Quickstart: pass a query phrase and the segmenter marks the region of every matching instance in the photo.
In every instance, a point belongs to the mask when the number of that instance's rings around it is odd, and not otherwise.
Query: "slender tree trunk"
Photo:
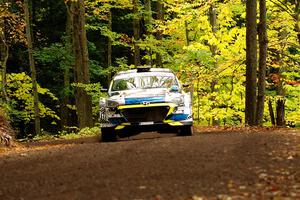
[[[279,69],[279,82],[276,89],[277,89],[277,94],[279,97],[276,102],[276,125],[281,127],[285,126],[285,97],[284,82],[282,77],[282,73],[286,70],[285,69],[282,56],[284,51],[285,45],[283,45],[280,52],[278,56],[280,68]]]
[[[247,23],[246,32],[246,93],[245,116],[245,122],[247,125],[254,126],[256,121],[255,119],[256,117],[256,88],[257,56],[257,31],[256,16],[257,0],[246,0],[246,25]]]
[[[195,79],[193,72],[189,72],[188,74],[189,84],[190,84],[188,89],[189,89],[190,96],[191,100],[191,106],[193,109],[194,105],[194,89],[195,91],[194,84],[194,77]],[[197,73],[197,77],[199,77],[199,76]]]
[[[276,122],[275,124],[275,117],[274,113],[271,99],[269,99],[268,102],[268,107],[271,120],[272,125],[275,126]]]
[[[162,1],[163,0],[157,0],[157,20],[161,21],[162,23],[164,20],[164,7]],[[159,67],[163,67],[162,57],[161,53],[156,53],[156,65]],[[157,40],[161,41],[163,37],[162,32],[160,29],[157,33],[156,38]]]
[[[284,84],[281,76],[281,72],[283,64],[281,60],[282,59],[280,56],[280,64],[281,68],[279,74],[280,79],[277,88],[277,93],[280,97],[276,102],[276,125],[281,127],[285,126],[286,122],[285,119],[285,93],[283,88],[283,84]]]
[[[28,0],[24,0],[25,22],[26,20],[26,33],[28,49],[29,57],[29,61],[31,72],[32,83],[33,89],[34,103],[34,107],[35,127],[35,134],[38,135],[40,134],[41,126],[40,128],[40,124],[39,105],[38,107],[39,102],[37,86],[37,81],[35,64],[33,54],[32,34],[30,19],[29,6]]]
[[[276,125],[280,127],[284,127],[286,125],[285,116],[285,100],[283,99],[278,99],[276,103]]]
[[[6,50],[1,52],[5,52],[2,59],[1,60],[1,64],[0,62],[1,66],[2,70],[1,69],[1,74],[2,88],[1,88],[3,100],[6,102],[10,101],[9,100],[6,90],[6,83],[7,85],[6,80],[7,80],[6,76],[7,66],[7,62],[9,54],[9,48],[10,47],[6,46]]]
[[[107,66],[108,68],[112,66],[112,41],[110,37],[108,37],[107,52]],[[111,8],[109,8],[108,13],[108,27],[109,31],[112,31],[112,13]],[[109,72],[108,77],[108,86],[109,86],[111,79],[111,72]]]
[[[138,45],[138,40],[140,40],[140,20],[138,8],[139,4],[139,0],[133,0],[133,14],[134,12],[133,24],[134,42],[134,64],[135,66],[139,66],[141,65],[140,56],[140,49]]]
[[[184,20],[185,33],[186,41],[186,46],[189,46],[190,45],[189,32],[189,25],[187,20]],[[187,0],[184,0],[184,3],[187,3]],[[177,4],[179,4],[178,2]]]
[[[295,3],[295,29],[297,32],[298,42],[300,45],[300,0],[296,0]]]
[[[230,95],[231,97],[233,95],[234,87],[234,78],[235,70],[232,75],[231,82]]]
[[[217,80],[213,80],[210,84],[210,89],[212,94],[213,93],[216,91],[216,87],[214,86],[216,86],[218,82]],[[212,124],[213,126],[217,126],[220,125],[220,120],[216,119],[213,115],[212,117]],[[214,100],[215,102],[215,97],[214,96],[209,99],[213,102]],[[213,105],[212,108],[213,109],[217,107]]]
[[[68,107],[70,103],[70,68],[75,67],[72,65],[74,65],[72,61],[67,61],[64,65],[64,91],[65,91],[63,95],[61,109],[61,128],[64,129],[69,125],[69,121],[70,111]],[[66,45],[66,51],[67,51],[69,55],[73,55],[73,50],[72,46],[73,42],[72,43],[73,25],[73,17],[71,11],[72,10],[74,10],[70,7],[74,5],[69,2],[66,2],[67,15],[66,30],[66,42],[65,47]]]
[[[34,11],[35,7],[33,5],[33,0],[28,0],[28,4],[29,18],[30,23],[31,37],[32,46],[36,46],[33,44],[35,43],[34,38],[33,26],[35,18],[33,17],[35,17],[35,13]]]
[[[214,3],[212,3],[209,10],[209,18],[212,31],[214,35],[216,34],[217,30],[217,18],[216,11]],[[216,56],[216,52],[217,48],[216,45],[211,45],[210,48],[211,52],[214,58],[215,54]],[[216,63],[213,64],[216,65]]]
[[[151,0],[145,0],[145,12],[146,10],[145,17],[146,33],[149,37],[151,35],[152,25],[152,13],[151,4]],[[153,65],[152,60],[152,50],[149,46],[146,50],[148,57],[147,61],[146,59],[146,64],[151,66]]]
[[[1,78],[2,86],[1,90],[2,96],[4,101],[8,102],[9,101],[6,90],[6,76],[7,66],[7,62],[9,55],[9,47],[6,42],[5,31],[4,33],[5,27],[5,21],[2,17],[1,19],[0,24],[0,56]]]
[[[258,86],[257,104],[256,121],[256,125],[263,126],[264,103],[265,99],[265,89],[266,85],[265,83],[266,73],[266,69],[267,49],[267,30],[266,19],[267,21],[266,14],[266,0],[259,0],[260,10],[260,21],[258,30],[259,40],[259,66],[258,79],[258,83],[257,88]]]
[[[190,45],[189,32],[188,26],[188,22],[186,20],[184,21],[185,25],[184,23],[185,27],[185,32],[186,42],[186,46],[189,46]]]
[[[88,84],[90,83],[89,67],[88,62],[88,54],[86,33],[85,26],[85,13],[84,4],[83,0],[79,0],[74,2],[73,19],[73,44],[75,60],[74,73],[75,71],[75,83]],[[92,109],[91,98],[83,88],[77,86],[75,94],[77,114],[78,118],[79,126],[80,128],[89,127],[93,126],[92,113]]]
[[[209,10],[209,19],[212,31],[213,34],[215,35],[217,31],[217,15],[214,3],[212,3]],[[217,46],[213,44],[214,45],[210,45],[210,50],[212,54],[213,57],[215,57],[217,48]],[[215,87],[218,82],[216,79],[214,79],[211,84],[211,92],[215,92]],[[220,120],[216,120],[215,117],[212,117],[212,125],[218,125],[220,124]],[[215,60],[213,64],[215,69],[217,68],[217,64]],[[213,97],[212,96],[211,101],[215,101],[215,97]],[[216,106],[211,107],[214,109],[215,107]]]
[[[151,25],[152,21],[152,13],[151,4],[151,0],[145,0],[145,18],[146,30],[148,35],[151,34],[152,26],[151,27],[152,23]]]
[[[197,89],[196,87],[197,91],[197,104],[198,102],[197,107],[197,120],[199,124],[200,120],[200,95],[199,91],[200,79],[198,74],[197,81]]]

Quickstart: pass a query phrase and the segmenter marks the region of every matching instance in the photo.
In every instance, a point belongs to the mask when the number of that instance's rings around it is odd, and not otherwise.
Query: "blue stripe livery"
[[[150,97],[134,98],[125,98],[125,105],[141,104],[146,103],[161,103],[165,101],[165,100],[164,96],[157,96],[155,97]]]
[[[176,121],[180,121],[188,119],[188,116],[190,115],[186,114],[175,114],[173,115],[168,119]]]

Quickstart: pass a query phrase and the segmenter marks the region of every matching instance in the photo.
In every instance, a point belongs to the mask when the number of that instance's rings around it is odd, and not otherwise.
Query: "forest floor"
[[[27,142],[19,144],[13,144],[13,147],[6,149],[0,147],[0,199],[90,199],[113,200],[187,200],[220,199],[300,199],[300,131],[291,129],[272,130],[220,128],[196,129],[197,133],[190,137],[177,137],[173,134],[162,135],[155,133],[145,133],[129,138],[122,139],[114,143],[100,143],[97,137],[93,137],[69,140],[61,140],[37,142]]]

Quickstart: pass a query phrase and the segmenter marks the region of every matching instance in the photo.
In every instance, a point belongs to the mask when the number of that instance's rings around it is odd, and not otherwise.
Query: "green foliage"
[[[85,137],[99,136],[100,130],[100,128],[98,127],[93,127],[91,128],[86,128],[82,129],[78,132],[72,131],[62,131],[57,134],[53,134],[46,132],[44,132],[42,131],[41,135],[38,135],[33,138],[34,141],[43,141],[59,139],[75,139]]]
[[[32,85],[32,81],[30,77],[24,73],[12,73],[7,75],[7,93],[10,100],[7,108],[12,122],[19,122],[21,121],[26,124],[34,119],[33,98]],[[60,119],[54,111],[40,102],[39,106],[41,118],[48,118],[54,122]],[[51,101],[56,102],[58,99],[47,89],[43,88],[38,85],[38,92],[40,96],[51,99]]]
[[[94,127],[90,128],[85,128],[80,130],[78,134],[84,136],[90,136],[99,135],[100,131],[100,128],[98,127]]]
[[[76,87],[82,88],[92,97],[94,118],[98,118],[98,103],[99,97],[105,95],[100,92],[101,86],[107,86],[109,80],[117,71],[133,68],[134,43],[136,42],[141,51],[142,66],[151,60],[154,67],[159,54],[162,58],[163,67],[171,68],[176,72],[182,82],[190,84],[194,99],[193,105],[194,117],[199,124],[236,124],[243,123],[244,117],[245,83],[246,10],[244,1],[238,0],[217,1],[197,0],[192,1],[180,0],[164,0],[164,20],[157,20],[157,1],[152,1],[152,20],[146,25],[149,16],[144,5],[145,1],[138,1],[138,13],[133,14],[132,0],[85,0],[87,22],[86,26],[88,41],[89,61],[91,84],[72,84],[74,80],[73,71],[74,60],[70,38],[66,37],[65,24],[61,23],[58,27],[53,28],[53,22],[66,21],[66,11],[63,5],[63,1],[53,0],[45,6],[43,2],[34,2],[34,26],[37,31],[34,35],[36,48],[34,52],[38,70],[38,83],[45,88],[38,87],[42,102],[40,106],[42,117],[51,118],[50,122],[57,122],[59,118],[55,112],[59,110],[57,105],[61,105],[65,97],[70,98],[67,106],[74,115],[75,108],[74,91]],[[299,15],[295,1],[286,1],[284,5],[278,0],[267,0],[268,49],[267,72],[267,100],[271,99],[274,108],[277,99],[284,98],[286,103],[286,119],[300,124],[300,91],[299,87],[300,81]],[[9,96],[11,100],[9,104],[1,103],[3,108],[9,115],[13,121],[20,120],[28,124],[33,118],[33,105],[31,93],[31,79],[23,71],[28,68],[28,64],[23,61],[27,59],[27,54],[23,52],[23,46],[16,46],[11,51],[7,90]],[[8,19],[12,25],[8,30],[19,24],[14,30],[13,35],[21,35],[23,23],[19,16],[15,16],[19,8],[14,5],[13,17]],[[141,19],[140,38],[137,42],[133,40],[132,20],[137,17]],[[107,63],[107,54],[108,38],[112,43],[112,62],[110,67]],[[216,14],[216,25],[212,27],[210,16],[212,5]],[[270,118],[266,104],[264,118],[266,123]],[[69,83],[65,83],[65,73],[69,73]],[[110,29],[110,12],[112,16],[112,29]],[[18,37],[13,43],[23,42]],[[284,92],[278,92],[281,86]],[[9,72],[21,72],[15,74]],[[161,34],[162,38],[156,37]]]
[[[287,94],[286,102],[287,120],[288,121],[293,121],[297,123],[300,123],[300,85],[298,86],[285,85],[285,87],[284,87]]]
[[[39,64],[39,68],[41,69],[41,73],[39,74],[40,82],[48,88],[49,88],[60,98],[67,96],[71,96],[72,92],[70,88],[64,85],[64,74],[68,72],[65,71],[72,71],[74,61],[74,57],[71,52],[71,45],[67,41],[70,39],[67,37],[63,37],[63,43],[54,43],[49,46],[34,50],[34,56],[36,60]],[[71,79],[73,77],[70,73],[67,78]],[[53,77],[52,80],[46,78],[50,76]]]
[[[84,128],[82,129],[78,132],[69,132],[63,131],[59,134],[59,138],[64,139],[74,139],[82,137],[85,137],[98,136],[100,132],[100,128],[98,127],[94,127],[90,128]]]
[[[213,30],[209,20],[209,13],[210,3],[203,1],[194,1],[196,2],[183,4],[173,3],[168,4],[167,13],[176,13],[176,17],[169,19],[165,24],[160,27],[168,37],[168,41],[163,41],[164,48],[174,56],[169,56],[169,60],[165,60],[167,67],[173,68],[184,82],[190,82],[194,89],[194,117],[199,123],[205,121],[209,123],[213,121],[223,122],[229,124],[241,123],[243,119],[244,103],[244,73],[245,67],[244,63],[245,57],[245,29],[244,24],[236,21],[237,17],[240,21],[245,21],[245,11],[244,6],[241,2],[233,1],[228,1],[224,3],[215,3],[215,7],[217,15],[217,24]],[[189,45],[186,44],[187,33],[188,31]]]

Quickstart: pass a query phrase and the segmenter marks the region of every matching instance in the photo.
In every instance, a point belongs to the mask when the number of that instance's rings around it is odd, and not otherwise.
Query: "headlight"
[[[114,108],[118,106],[119,104],[117,101],[107,100],[107,107]]]
[[[102,97],[101,97],[99,101],[99,106],[102,107],[106,107],[106,99]]]
[[[174,98],[170,101],[178,105],[183,105],[184,104],[184,100],[183,97],[178,97]]]

